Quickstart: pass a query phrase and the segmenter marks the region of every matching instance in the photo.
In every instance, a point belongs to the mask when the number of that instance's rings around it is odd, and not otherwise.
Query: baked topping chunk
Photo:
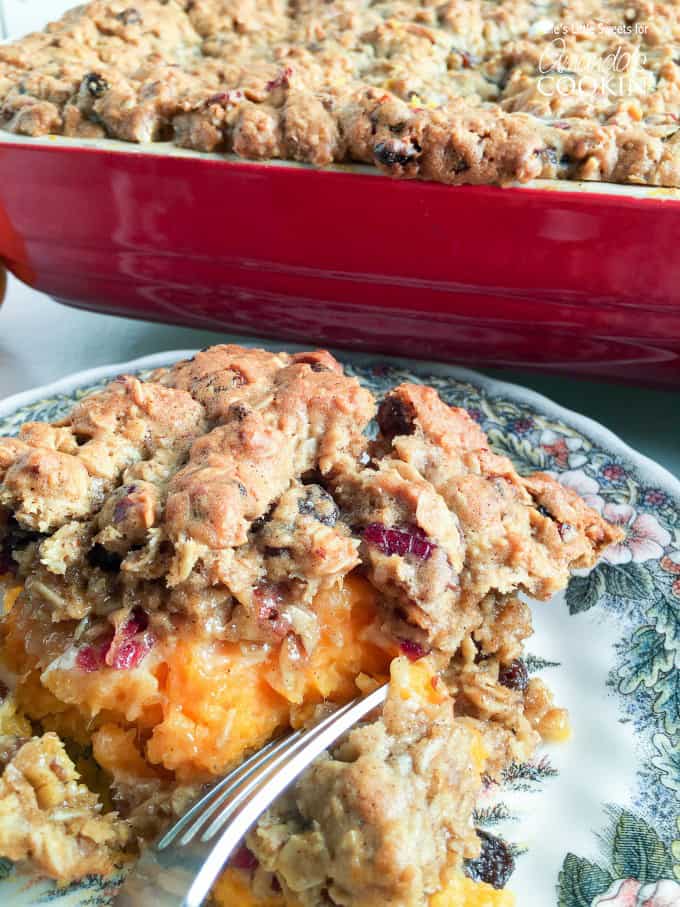
[[[354,907],[371,907],[378,904],[426,905],[430,895],[439,890],[446,866],[477,855],[480,847],[469,817],[480,790],[485,759],[482,738],[470,721],[454,718],[453,701],[442,683],[439,687],[432,669],[425,661],[412,666],[404,657],[393,662],[391,693],[380,718],[353,731],[333,753],[317,761],[262,820],[247,842],[263,870],[274,874],[282,888],[310,907],[326,902]]]
[[[7,130],[26,135],[108,136],[130,142],[174,141],[179,146],[207,152],[233,152],[247,158],[283,158],[321,165],[349,161],[367,162],[394,176],[459,184],[548,178],[601,180],[670,186],[680,186],[679,85],[677,59],[679,14],[676,2],[594,0],[584,3],[532,3],[527,0],[446,0],[440,2],[364,0],[246,3],[229,0],[138,0],[133,7],[97,0],[66,14],[61,20],[0,50],[0,124]]]
[[[30,859],[40,872],[66,882],[91,874],[109,874],[120,859],[129,835],[126,825],[113,814],[103,815],[97,796],[79,782],[79,776],[56,734],[48,733],[42,737],[17,742],[16,750],[0,777],[0,853],[14,861]]]

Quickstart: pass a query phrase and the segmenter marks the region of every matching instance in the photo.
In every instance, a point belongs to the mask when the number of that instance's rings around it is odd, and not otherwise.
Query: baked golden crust
[[[404,384],[387,394],[378,411],[380,433],[374,446],[374,460],[367,465],[345,463],[332,478],[335,493],[363,537],[362,560],[372,583],[383,593],[398,623],[419,627],[418,642],[454,653],[465,635],[479,624],[479,605],[489,593],[499,597],[520,590],[539,598],[547,598],[566,585],[571,568],[592,566],[605,548],[619,537],[619,533],[575,495],[546,474],[520,478],[509,459],[491,451],[484,433],[465,411],[446,405],[432,388]],[[375,526],[399,532],[409,526],[419,550],[398,558],[392,549],[405,543],[398,537],[380,536]]]
[[[172,139],[181,146],[204,151],[232,151],[247,158],[286,158],[320,165],[348,161],[371,162],[390,175],[455,183],[503,182],[541,177],[616,181],[680,187],[680,69],[677,63],[680,22],[677,2],[585,0],[536,4],[523,0],[381,0],[372,4],[361,0],[247,3],[219,0],[138,0],[134,6],[98,0],[71,12],[45,30],[0,49],[1,123],[10,131],[31,135],[109,136],[136,143]]]

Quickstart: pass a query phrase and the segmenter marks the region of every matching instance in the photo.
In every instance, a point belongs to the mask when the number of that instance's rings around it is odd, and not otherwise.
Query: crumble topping
[[[369,163],[394,176],[460,184],[551,178],[613,181],[680,187],[680,66],[678,60],[680,24],[677,3],[642,0],[584,0],[535,4],[526,0],[365,0],[236,2],[232,0],[137,0],[134,6],[97,0],[66,14],[61,20],[0,50],[0,125],[9,131],[29,135],[107,136],[131,142],[174,141],[178,146],[209,152],[233,152],[249,159],[283,158],[321,165],[351,161]]]

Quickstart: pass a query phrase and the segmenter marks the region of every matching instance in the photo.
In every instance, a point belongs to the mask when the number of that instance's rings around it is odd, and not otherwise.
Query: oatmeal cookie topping
[[[680,186],[680,80],[677,57],[680,23],[677,3],[609,0],[537,4],[522,0],[448,0],[439,4],[417,0],[354,0],[246,3],[229,0],[140,0],[132,7],[96,0],[66,14],[61,20],[0,50],[0,127],[24,135],[106,136],[132,142],[174,141],[179,146],[207,152],[233,152],[249,159],[282,158],[322,165],[351,161],[370,163],[392,176],[458,184],[553,178]]]

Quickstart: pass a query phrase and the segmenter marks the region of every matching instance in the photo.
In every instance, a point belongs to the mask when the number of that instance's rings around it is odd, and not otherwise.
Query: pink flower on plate
[[[671,533],[664,529],[653,515],[645,513],[640,514],[629,504],[604,503],[600,497],[597,501],[589,500],[589,504],[597,509],[607,521],[621,528],[627,533],[623,541],[608,548],[603,557],[611,564],[625,564],[633,561],[639,563],[651,560],[659,560],[663,555],[664,549],[671,541]]]
[[[563,468],[567,466],[575,469],[587,463],[587,457],[581,449],[583,445],[582,439],[564,436],[548,429],[542,432],[538,442],[548,455],[552,457],[557,465]]]
[[[596,897],[593,901],[591,907],[638,907],[638,903],[637,896],[642,884],[634,879],[626,879],[624,880],[616,880],[612,884],[603,894]]]
[[[680,902],[680,885],[673,880],[667,879],[643,885],[635,879],[620,879],[613,882],[607,891],[593,900],[591,907],[676,907]]]
[[[571,489],[588,502],[596,497],[599,490],[599,486],[596,480],[589,476],[582,469],[571,469],[562,473],[548,472],[564,486]],[[598,502],[603,499],[597,497]]]
[[[657,882],[644,885],[638,892],[638,903],[637,907],[678,907],[680,904],[680,884],[674,880],[668,879],[663,879]]]

